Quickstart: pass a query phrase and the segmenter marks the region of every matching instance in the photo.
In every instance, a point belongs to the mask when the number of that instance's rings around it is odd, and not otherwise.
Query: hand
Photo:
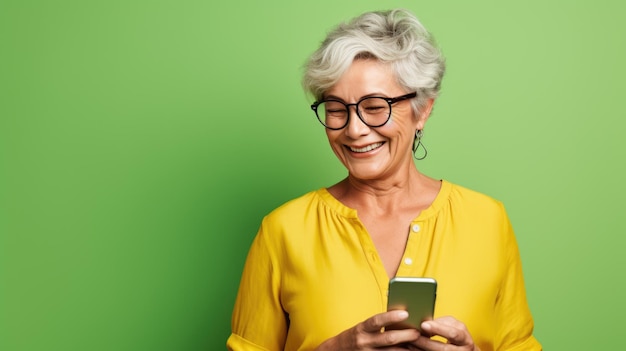
[[[382,332],[383,328],[396,323],[406,320],[409,314],[406,311],[396,310],[378,314],[373,316],[351,328],[326,341],[319,346],[315,351],[331,350],[335,351],[340,350],[386,350],[391,351],[408,349],[407,345],[415,343],[420,337],[419,332],[415,329],[411,329],[391,330]]]
[[[433,336],[440,336],[447,339],[447,343],[425,337],[419,338],[414,342],[411,345],[425,351],[481,351],[475,344],[465,324],[450,316],[446,316],[430,321],[423,322],[421,326],[424,336],[432,337]]]

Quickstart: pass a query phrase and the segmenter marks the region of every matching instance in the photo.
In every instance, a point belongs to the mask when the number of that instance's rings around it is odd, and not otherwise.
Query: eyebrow
[[[376,92],[378,93],[372,93],[361,96],[357,101],[360,101],[366,98],[375,97],[379,97],[388,98],[390,97],[386,94],[380,93]],[[329,95],[327,96],[323,96],[321,101],[326,100],[335,100],[340,101],[345,103],[345,100],[337,96],[333,95]]]

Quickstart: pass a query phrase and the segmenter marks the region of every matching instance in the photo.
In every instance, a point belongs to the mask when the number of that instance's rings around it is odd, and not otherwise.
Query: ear
[[[428,99],[426,103],[417,116],[416,130],[423,130],[426,123],[431,113],[434,103],[435,100],[431,98],[432,99]]]

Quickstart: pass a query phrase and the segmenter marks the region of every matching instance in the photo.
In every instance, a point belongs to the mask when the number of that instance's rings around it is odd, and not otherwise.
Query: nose
[[[357,112],[357,108],[356,104],[354,105],[348,106],[348,113],[349,113],[347,126],[345,128],[346,135],[353,138],[356,138],[360,136],[365,135],[370,132],[370,127],[368,126],[362,121]]]

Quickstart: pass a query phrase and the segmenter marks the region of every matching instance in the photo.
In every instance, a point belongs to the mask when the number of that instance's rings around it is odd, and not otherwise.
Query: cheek
[[[394,124],[396,128],[405,129],[409,129],[416,130],[418,123],[417,117],[409,111],[399,111],[397,112],[393,111],[390,119],[388,124]]]
[[[332,145],[334,141],[336,138],[332,132],[333,131],[326,130],[326,134],[328,142]]]
[[[391,137],[396,136],[401,137],[414,135],[417,128],[417,121],[412,118],[403,118],[405,117],[395,119],[392,117],[386,126],[387,132],[386,134]]]
[[[326,133],[327,139],[331,149],[336,152],[336,151],[341,149],[342,145],[342,144],[337,141],[338,137],[334,131],[328,131],[327,129]]]

